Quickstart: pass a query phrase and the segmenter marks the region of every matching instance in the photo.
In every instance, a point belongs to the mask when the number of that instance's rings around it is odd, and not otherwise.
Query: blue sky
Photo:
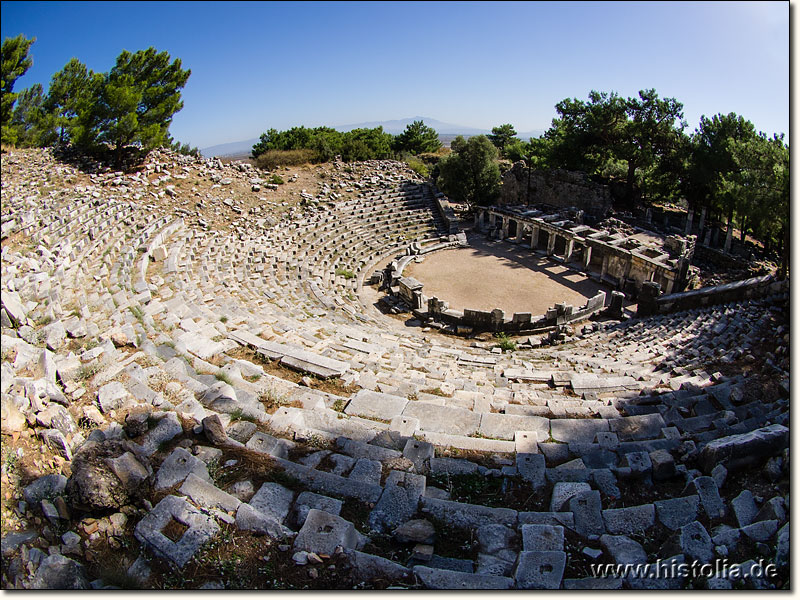
[[[170,132],[177,140],[201,147],[253,138],[270,127],[284,129],[294,125],[335,125],[396,119],[420,115],[470,127],[489,128],[509,121],[520,131],[547,129],[556,114],[554,104],[567,97],[586,99],[591,89],[631,96],[648,87],[682,102],[690,132],[697,126],[701,115],[734,112],[745,117],[767,134],[789,132],[789,2],[673,2],[276,3],[236,2],[2,2],[1,37],[37,36],[32,52],[35,65],[17,82],[16,91],[38,82],[47,87],[52,75],[74,56],[96,71],[109,71],[121,50],[158,49],[180,59],[193,72],[183,92],[184,109],[175,116]]]

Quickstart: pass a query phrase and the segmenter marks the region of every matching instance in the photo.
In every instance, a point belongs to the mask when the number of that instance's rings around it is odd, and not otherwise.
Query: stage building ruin
[[[696,240],[695,236],[665,236],[639,229],[633,229],[633,234],[594,228],[583,224],[583,210],[565,209],[542,210],[528,206],[493,206],[479,208],[475,218],[475,229],[493,238],[527,246],[534,252],[545,255],[555,261],[578,267],[591,278],[607,284],[633,297],[640,291],[644,282],[652,281],[658,283],[666,295],[685,289]]]

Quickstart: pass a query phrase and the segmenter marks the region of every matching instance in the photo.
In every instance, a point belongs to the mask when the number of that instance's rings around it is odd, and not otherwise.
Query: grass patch
[[[348,280],[356,277],[356,275],[353,271],[343,268],[336,267],[335,272],[336,276],[341,276]]]
[[[234,384],[231,378],[226,372],[218,371],[215,375],[216,379],[223,382],[227,383],[229,385],[233,386]]]
[[[433,395],[435,395],[443,397],[450,397],[452,396],[445,393],[438,387],[434,388],[430,388],[422,390],[420,390],[420,393],[425,393]]]
[[[272,388],[269,388],[260,394],[258,399],[263,405],[267,412],[273,412],[279,408],[291,404],[291,402]]]
[[[144,318],[144,314],[141,308],[137,306],[129,306],[129,309],[132,314],[138,321],[142,322]]]
[[[236,408],[230,414],[230,418],[232,422],[237,421],[248,421],[254,423],[258,422],[256,418],[250,415],[244,414],[242,408]]]
[[[86,381],[90,379],[100,372],[101,368],[100,363],[89,363],[91,364],[82,365],[78,370],[76,376],[76,380],[81,381]]]
[[[258,156],[255,160],[255,165],[262,169],[271,170],[279,166],[297,166],[315,162],[316,152],[310,149],[300,149],[296,150],[269,150]],[[271,178],[270,183],[282,184],[284,180],[275,181]]]
[[[48,315],[45,315],[35,320],[35,325],[39,327],[48,325],[53,321],[52,317]]]

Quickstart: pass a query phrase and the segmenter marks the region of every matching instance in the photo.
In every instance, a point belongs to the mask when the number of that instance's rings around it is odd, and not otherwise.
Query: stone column
[[[509,223],[509,219],[507,216],[503,216],[502,219],[502,229],[500,239],[502,240],[507,238],[508,236]]]
[[[733,222],[731,219],[728,223],[724,245],[723,252],[725,253],[729,253],[731,248],[732,243],[733,229]]]
[[[482,232],[485,228],[485,223],[486,211],[482,209],[479,213],[479,228]]]
[[[694,210],[690,208],[687,213],[686,222],[684,231],[684,235],[689,235],[691,232],[692,225],[694,214]]]
[[[475,215],[474,222],[474,226],[475,228],[481,230],[482,211],[478,211]]]
[[[605,275],[607,271],[608,266],[609,258],[608,254],[605,254],[602,259],[602,264],[601,269],[600,276],[602,279]]]
[[[556,238],[556,234],[551,232],[549,235],[546,254],[549,256],[553,254]]]
[[[706,206],[703,206],[701,210],[700,219],[698,229],[698,237],[702,234],[705,223],[707,208]]]
[[[591,246],[586,245],[584,246],[583,261],[583,268],[588,272],[591,259],[592,250]]]
[[[675,282],[675,280],[668,275],[670,274],[667,274],[666,281],[666,285],[663,291],[664,294],[671,294],[674,288]]]
[[[566,262],[570,262],[573,253],[574,247],[574,239],[568,239],[566,245],[565,263]]]
[[[496,216],[495,214],[490,212],[489,215],[489,224],[490,228],[494,228],[496,223]]]
[[[617,291],[612,291],[610,303],[607,312],[610,316],[620,318],[623,314],[624,303],[625,297],[624,293]]]
[[[516,242],[521,243],[523,238],[524,230],[525,226],[523,222],[519,221],[517,221],[517,227]]]
[[[535,250],[538,244],[538,241],[540,229],[536,224],[532,224],[530,249]]]

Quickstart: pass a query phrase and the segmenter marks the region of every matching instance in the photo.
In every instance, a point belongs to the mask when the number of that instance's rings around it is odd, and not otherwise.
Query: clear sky
[[[554,104],[567,97],[586,99],[592,89],[630,96],[647,87],[683,103],[689,133],[697,127],[701,115],[736,112],[769,134],[789,132],[789,2],[451,2],[322,3],[194,2],[2,2],[1,37],[24,35],[38,38],[32,47],[33,67],[16,83],[16,91],[40,82],[46,89],[52,75],[74,56],[96,71],[109,71],[121,50],[137,51],[152,46],[180,59],[193,72],[183,92],[184,108],[174,117],[171,132],[175,139],[201,148],[256,137],[269,128],[284,129],[294,125],[336,125],[424,116],[469,127],[488,128],[509,122],[519,131],[546,130],[556,115]]]

